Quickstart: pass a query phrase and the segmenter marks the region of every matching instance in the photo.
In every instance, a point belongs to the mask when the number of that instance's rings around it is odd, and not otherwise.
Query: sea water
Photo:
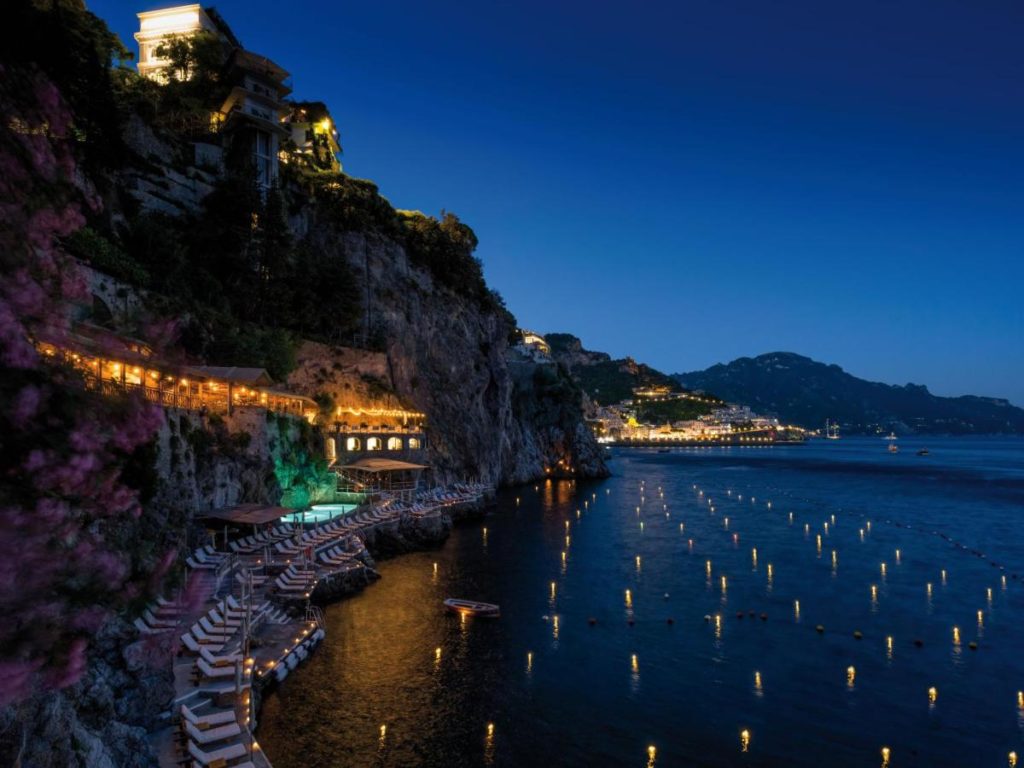
[[[677,766],[882,766],[1008,766],[1011,752],[1024,756],[1024,621],[1024,441],[980,438],[899,440],[900,453],[889,454],[882,439],[850,438],[795,446],[618,451],[610,463],[615,476],[603,482],[551,481],[501,492],[496,509],[478,522],[458,527],[442,548],[380,563],[381,582],[327,610],[326,644],[266,700],[257,735],[276,768],[304,766]],[[461,619],[443,612],[440,601],[450,596],[497,602],[503,613],[499,620]]]

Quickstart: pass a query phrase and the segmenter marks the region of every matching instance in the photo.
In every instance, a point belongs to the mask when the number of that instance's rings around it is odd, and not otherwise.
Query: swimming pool
[[[291,523],[298,523],[317,524],[337,518],[349,513],[356,508],[356,504],[318,504],[303,512],[297,512],[283,517],[285,521]]]

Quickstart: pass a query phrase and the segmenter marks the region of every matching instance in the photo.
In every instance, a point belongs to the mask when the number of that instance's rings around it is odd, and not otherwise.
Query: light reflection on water
[[[1020,511],[1024,498],[1024,453],[1019,442],[931,440],[931,457],[918,460],[910,446],[894,457],[869,440],[767,449],[718,449],[665,454],[626,452],[614,461],[615,477],[600,486],[551,481],[509,493],[484,523],[458,528],[444,548],[380,563],[383,579],[361,595],[327,609],[328,640],[266,703],[258,736],[277,768],[309,766],[639,765],[655,752],[660,765],[878,765],[883,747],[891,750],[891,765],[1003,766],[1010,752],[1024,753],[1024,659],[1020,653],[1021,584],[930,532],[938,530],[1021,572],[1024,564]],[[440,601],[451,595],[501,603],[500,621],[461,620],[441,612]],[[801,517],[820,523],[826,518],[829,550],[821,557]],[[659,503],[641,509],[642,534],[634,509],[656,487]],[[564,562],[566,521],[572,520],[572,557]],[[708,510],[711,498],[729,519],[729,530]],[[674,511],[671,521],[662,512],[661,495]]]

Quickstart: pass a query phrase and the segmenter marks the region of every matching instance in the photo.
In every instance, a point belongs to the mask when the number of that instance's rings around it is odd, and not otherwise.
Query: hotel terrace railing
[[[253,407],[306,419],[312,421],[316,414],[316,406],[307,398],[261,386],[249,386],[236,381],[218,379],[198,374],[191,377],[173,375],[146,355],[139,355],[138,364],[123,360],[113,360],[60,348],[48,343],[40,343],[39,348],[44,355],[61,359],[81,373],[87,387],[107,396],[125,392],[137,392],[145,399],[165,407],[207,411],[215,413],[229,413],[235,408]]]
[[[193,410],[205,410],[212,413],[227,413],[232,408],[256,407],[282,414],[305,417],[307,413],[302,401],[282,396],[268,395],[257,390],[244,388],[236,389],[229,400],[226,387],[222,385],[217,388],[222,391],[210,391],[199,384],[184,388],[178,386],[160,387],[114,379],[99,380],[96,376],[86,374],[85,379],[87,387],[99,390],[102,394],[111,395],[123,392],[138,392],[147,400],[165,407]]]
[[[94,376],[86,375],[85,379],[87,387],[98,390],[105,395],[115,395],[122,392],[139,392],[147,400],[165,407],[199,410],[204,409],[216,413],[225,413],[228,409],[227,395],[216,396],[212,393],[182,391],[176,388],[160,388],[112,379],[99,380]]]

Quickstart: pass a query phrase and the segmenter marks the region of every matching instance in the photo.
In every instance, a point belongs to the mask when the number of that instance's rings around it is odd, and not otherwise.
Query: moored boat
[[[477,616],[489,618],[495,618],[500,616],[500,608],[497,604],[453,598],[444,599],[444,606],[448,611],[465,615]]]

